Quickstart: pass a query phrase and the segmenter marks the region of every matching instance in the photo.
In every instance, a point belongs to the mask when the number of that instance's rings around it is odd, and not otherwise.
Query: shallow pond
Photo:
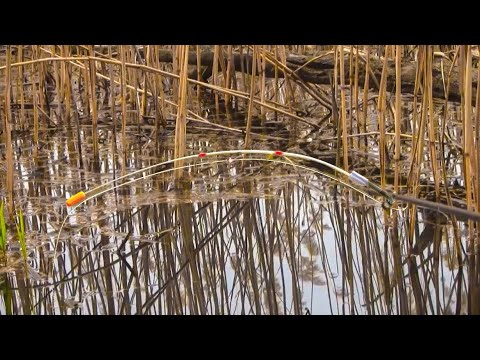
[[[116,177],[173,158],[172,137],[166,132],[158,145],[134,128],[129,130],[128,156],[112,158],[113,132],[101,128],[102,140],[99,146],[99,159],[93,159],[89,138],[91,131],[86,127],[80,134],[82,158],[81,163],[76,135],[67,130],[46,133],[39,147],[34,147],[28,133],[16,136],[15,192],[25,220],[28,260],[24,264],[18,247],[11,241],[5,266],[0,269],[0,312],[18,314],[337,314],[452,313],[459,298],[465,303],[466,282],[458,295],[458,256],[453,239],[451,226],[435,225],[435,218],[419,210],[416,235],[427,243],[413,256],[404,232],[407,223],[405,211],[397,210],[399,239],[385,235],[385,231],[392,233],[392,213],[384,212],[380,203],[317,172],[288,163],[283,164],[232,156],[200,161],[186,168],[183,188],[176,187],[172,171],[144,174],[136,181],[109,191],[82,204],[69,213],[64,200],[78,191],[91,189]],[[188,135],[189,154],[239,148],[244,144],[236,138],[225,135],[206,139],[197,131]],[[399,254],[402,264],[396,263]]]

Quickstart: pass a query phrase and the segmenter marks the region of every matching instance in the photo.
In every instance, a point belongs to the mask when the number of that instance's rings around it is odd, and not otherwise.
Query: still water
[[[17,133],[15,139],[15,190],[17,206],[24,213],[28,258],[24,263],[13,231],[9,231],[9,248],[5,266],[0,267],[0,314],[346,314],[451,313],[460,298],[462,312],[466,311],[466,277],[459,293],[458,267],[459,255],[454,243],[451,226],[446,223],[436,224],[436,217],[419,210],[415,236],[425,242],[414,254],[407,240],[408,216],[400,207],[388,214],[379,203],[317,172],[289,164],[244,159],[240,156],[222,157],[186,168],[184,186],[175,186],[173,171],[144,174],[139,180],[100,195],[69,211],[65,204],[65,199],[81,190],[88,190],[122,175],[173,158],[172,136],[168,132],[162,135],[160,143],[156,144],[147,132],[129,129],[129,146],[123,149],[119,137],[106,128],[100,131],[99,159],[92,159],[91,130],[84,126],[80,136],[81,148],[73,131],[66,130],[47,132],[38,147],[34,146],[29,132]],[[207,139],[195,132],[188,135],[188,154],[243,148],[243,142],[237,138],[223,135]],[[392,213],[397,211],[398,221],[394,228]],[[257,148],[273,150],[260,142]],[[111,148],[119,146],[113,158]],[[465,224],[459,223],[462,237]]]

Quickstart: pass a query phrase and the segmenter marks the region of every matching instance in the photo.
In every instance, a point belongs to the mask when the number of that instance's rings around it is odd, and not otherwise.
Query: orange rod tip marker
[[[82,191],[72,196],[66,201],[66,205],[69,207],[73,206],[78,204],[86,198],[86,196],[84,192]]]

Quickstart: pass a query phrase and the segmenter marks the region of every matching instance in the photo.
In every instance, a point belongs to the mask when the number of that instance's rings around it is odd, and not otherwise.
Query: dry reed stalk
[[[475,149],[474,153],[477,155],[477,179],[475,186],[476,186],[477,200],[476,204],[478,213],[480,210],[480,156],[477,151],[480,151],[480,68],[479,66],[477,72],[478,76],[477,81],[477,87],[475,107],[475,128],[476,132]],[[478,235],[477,239],[480,239],[480,226],[477,227]],[[480,246],[477,251],[478,256],[477,256],[480,261]],[[477,48],[480,49],[480,45],[477,45]]]
[[[19,92],[20,112],[20,125],[22,129],[27,129],[28,127],[27,120],[25,116],[25,108],[24,103],[25,99],[24,90],[24,70],[23,66],[20,66],[18,70],[17,83],[17,88]],[[23,46],[19,44],[18,49],[18,55],[17,53],[18,62],[22,62],[23,60]]]
[[[395,60],[396,72],[396,80],[395,107],[395,151],[394,155],[395,163],[395,169],[394,190],[397,194],[399,189],[399,178],[400,164],[399,164],[401,152],[400,134],[401,132],[401,67],[401,46],[397,45],[396,48]],[[395,212],[394,217],[397,218],[397,212]]]
[[[117,120],[115,99],[114,72],[114,65],[109,63],[108,69],[110,81],[109,100],[108,100],[111,111],[112,121],[112,142],[111,146],[112,146],[111,150],[112,162],[112,170],[113,178],[117,177],[116,176],[116,167],[117,145]],[[112,46],[108,46],[108,56],[111,57],[112,55]]]
[[[451,65],[450,70],[447,76],[447,80],[445,88],[445,93],[444,112],[441,136],[441,140],[439,144],[441,154],[445,154],[445,138],[447,134],[447,130],[446,128],[449,117],[449,106],[448,97],[452,72],[454,66],[459,59],[460,47],[457,46]],[[454,245],[455,243],[454,251],[457,256],[457,261],[459,265],[459,280],[462,276],[463,271],[462,256],[460,246],[461,239],[460,238],[459,227],[455,217],[452,215],[452,224],[454,236]],[[443,179],[445,186],[446,199],[449,206],[453,206],[450,191],[449,191],[447,175],[446,162],[445,156],[440,156],[441,162]],[[461,308],[457,306],[457,314]]]
[[[179,65],[178,63],[180,79],[178,98],[178,105],[176,122],[175,133],[175,144],[174,157],[179,158],[185,156],[186,152],[186,126],[187,104],[187,94],[188,86],[187,88],[188,68],[188,45],[182,45],[177,47]],[[175,173],[175,177],[177,181],[181,179],[184,169],[176,169]],[[178,167],[183,166],[184,161],[175,161],[173,166]]]
[[[353,135],[353,113],[354,95],[353,88],[354,78],[353,80],[354,74],[354,64],[353,57],[354,59],[353,45],[351,45],[349,51],[349,81],[348,86],[350,98],[349,105],[349,112],[347,116],[346,122],[349,126],[349,133]],[[353,139],[350,139],[349,144],[349,149],[354,149],[354,143]]]
[[[413,147],[410,160],[410,170],[408,175],[407,184],[408,192],[414,196],[417,196],[416,184],[418,180],[419,164],[421,163],[421,159],[417,160],[418,154],[423,147],[423,132],[417,132],[417,95],[421,85],[422,75],[422,71],[424,64],[423,47],[420,47],[417,56],[417,64],[414,89],[412,124],[412,141]],[[410,205],[410,218],[409,231],[408,233],[409,249],[413,248],[413,240],[415,231],[416,217],[416,205]],[[413,262],[411,260],[409,265],[413,266]],[[416,300],[418,295],[416,290],[415,292]]]
[[[44,64],[40,63],[37,70],[38,70],[38,90],[39,98],[38,105],[40,109],[43,109],[45,104],[45,87]],[[42,57],[40,50],[40,46],[36,45],[35,48],[36,48],[37,58],[36,60],[41,59]]]
[[[413,192],[413,196],[417,198],[419,190],[417,186],[420,180],[421,165],[424,164],[424,136],[422,136],[426,130],[427,123],[428,103],[427,66],[427,46],[422,46],[422,55],[419,59],[419,64],[418,68],[419,72],[418,81],[418,88],[423,87],[420,121],[416,130],[412,133],[413,137],[414,145],[412,156],[411,166],[408,183],[409,189]],[[412,205],[412,212],[415,207]]]
[[[162,95],[160,98],[160,107],[159,111],[161,116],[160,117],[162,124],[162,125],[165,129],[167,125],[165,117],[165,114],[167,110],[165,103],[163,80],[162,74],[157,72],[156,75],[156,83],[157,81],[159,91]],[[155,48],[156,57],[157,61],[156,66],[157,64],[157,69],[160,70],[161,64],[160,65],[160,60],[158,55],[159,51],[160,50],[158,45],[156,45]],[[158,101],[158,96],[157,98],[157,103]]]
[[[83,67],[81,67],[79,78],[79,84],[82,78],[84,79],[85,88],[84,86],[85,92],[85,113],[87,117],[90,117],[91,110],[90,107],[90,96],[91,88],[89,82],[90,84],[89,67],[88,65],[89,61],[88,56],[86,56],[87,59],[83,61]],[[82,54],[88,52],[88,49],[83,50],[82,48]],[[82,101],[83,101],[83,97],[81,96]]]
[[[332,84],[333,82],[333,92],[332,96],[337,102],[338,96],[338,67],[340,46],[336,45],[334,48],[334,62],[333,79]]]
[[[226,88],[226,81],[227,69],[225,66],[226,61],[225,58],[224,50],[220,45],[219,50],[219,63],[223,79],[222,84],[222,86]]]
[[[359,102],[359,51],[358,46],[355,46],[355,68],[354,81],[353,90],[354,88],[353,95],[354,101],[355,115],[357,127],[357,134],[361,133],[360,125]],[[358,138],[357,142],[354,142],[355,146],[354,146],[356,150],[360,150],[360,138]]]
[[[429,46],[427,50],[426,79],[426,85],[425,89],[428,97],[429,121],[429,138],[430,160],[434,180],[436,197],[437,201],[440,201],[440,179],[441,173],[439,173],[439,161],[437,157],[436,140],[438,133],[437,119],[434,116],[434,107],[432,91],[433,85],[433,54],[434,50],[432,46]],[[435,294],[435,305],[437,313],[441,313],[440,295],[439,276],[439,255],[440,237],[441,233],[435,230],[434,234],[433,261],[432,278]]]
[[[225,88],[230,89],[232,86],[232,77],[235,76],[235,72],[233,60],[233,49],[232,45],[228,45],[227,50],[227,64],[225,84]],[[229,94],[225,94],[225,104],[226,108],[227,120],[231,127],[232,113],[231,115],[232,103],[231,97]]]
[[[473,197],[472,190],[472,178],[473,172],[472,166],[473,162],[472,155],[473,136],[472,109],[472,54],[470,45],[462,45],[461,53],[464,60],[464,79],[463,84],[464,88],[463,133],[463,162],[467,209],[472,210],[474,205],[472,202]],[[468,257],[469,267],[469,280],[468,285],[469,289],[468,312],[470,314],[477,310],[476,283],[475,264],[475,241],[473,231],[473,223],[470,219],[468,222],[468,239],[469,253]]]
[[[6,58],[5,81],[5,99],[4,103],[5,121],[4,125],[5,137],[6,167],[6,192],[7,204],[10,220],[13,221],[15,212],[13,193],[13,187],[14,181],[13,177],[14,171],[12,137],[12,126],[11,101],[11,45],[6,45]]]
[[[266,52],[264,44],[260,49],[262,53],[262,56],[259,56],[259,66],[260,71],[259,75],[261,75],[260,97],[260,101],[265,104],[266,86],[266,77],[265,70]],[[261,125],[264,126],[266,118],[266,108],[262,106],[260,106]]]
[[[475,124],[476,136],[474,152],[477,156],[477,160],[476,183],[475,182],[477,196],[476,201],[476,211],[480,213],[480,156],[478,152],[480,151],[480,68],[477,67],[478,76],[477,81],[477,89],[475,107]],[[472,313],[476,314],[480,314],[480,246],[478,246],[480,237],[480,224],[476,223],[477,239],[477,244],[475,254],[475,266],[476,288],[475,286],[477,300],[474,304]],[[480,49],[480,46],[477,45],[477,49]]]
[[[140,132],[141,105],[139,101],[139,95],[138,97],[139,90],[146,91],[140,88],[141,84],[138,78],[136,69],[132,68],[128,68],[127,76],[135,86],[131,94],[130,100],[132,107],[135,111],[137,123],[137,131]],[[130,58],[132,63],[137,64],[137,56],[136,58],[137,46],[132,44],[130,47]]]
[[[39,131],[39,120],[37,98],[37,88],[35,78],[36,77],[32,76],[32,93],[33,113],[34,123],[33,128],[33,132],[34,150],[36,155],[37,150]],[[33,75],[37,72],[36,69],[38,69],[38,63],[32,63],[31,70]],[[37,48],[33,46],[32,53],[32,58],[37,58]]]
[[[414,93],[417,94],[419,89],[423,88],[421,107],[421,114],[417,130],[417,120],[416,95],[414,98],[413,128],[415,129],[412,134],[413,147],[411,165],[410,171],[407,183],[409,193],[414,197],[418,197],[419,189],[418,185],[420,177],[420,169],[424,160],[424,136],[426,124],[428,99],[428,95],[426,87],[426,82],[427,76],[426,74],[427,50],[426,46],[421,46],[418,53],[417,68]],[[409,268],[410,279],[415,299],[416,311],[417,314],[424,314],[426,311],[426,306],[418,272],[415,258],[409,257],[407,261]],[[411,251],[413,244],[413,240],[415,233],[417,214],[417,205],[410,205],[410,221],[408,231],[409,251]]]
[[[423,137],[422,133],[417,130],[418,125],[417,105],[418,93],[422,85],[424,62],[425,64],[424,55],[424,48],[425,47],[421,46],[418,51],[417,56],[417,66],[415,79],[414,92],[413,104],[412,123],[412,139],[413,149],[411,154],[410,169],[408,177],[408,183],[409,192],[413,191],[416,172],[418,171],[419,164],[417,160],[417,155],[419,151],[420,146],[419,139]]]
[[[155,134],[154,139],[155,146],[158,146],[159,141],[160,123],[162,121],[162,117],[159,100],[159,90],[158,83],[157,74],[153,73],[148,79],[150,79],[149,82],[153,95],[153,103],[152,105],[154,113],[154,127],[153,134]],[[156,64],[156,46],[150,46],[151,50],[147,62],[148,66],[154,68]],[[148,95],[147,91],[144,92]]]
[[[362,120],[361,124],[363,133],[367,133],[367,126],[368,104],[369,82],[369,78],[370,58],[370,46],[367,46],[366,55],[365,79],[364,85],[363,96]],[[361,147],[361,151],[365,153],[367,150],[367,138],[365,137]]]
[[[347,86],[345,82],[345,59],[344,48],[343,45],[340,49],[340,67],[341,95],[342,117],[342,139],[344,162],[345,170],[348,170],[348,149],[350,145],[347,140],[347,125],[349,128],[350,134],[353,134],[353,122],[352,117],[353,111],[352,107],[353,101],[352,97],[353,70],[353,51],[352,47],[350,48],[349,59],[349,83],[348,87],[350,96],[349,107],[349,114],[347,119],[346,112],[346,92]],[[346,226],[346,262],[347,278],[349,286],[349,292],[350,314],[356,313],[354,296],[355,292],[354,285],[354,272],[352,240],[352,216],[350,210],[351,190],[345,187],[344,192],[346,200],[345,205],[344,212],[347,221]],[[352,146],[353,148],[353,139],[351,139]]]
[[[345,92],[346,88],[345,81],[345,72],[344,55],[344,51],[343,46],[340,46],[339,52],[340,70],[340,81],[341,103],[341,119],[342,137],[343,159],[343,166],[344,170],[348,171],[348,149],[347,130],[346,107],[346,96]]]
[[[379,144],[380,164],[380,182],[383,189],[386,185],[386,172],[388,159],[386,151],[385,130],[387,99],[386,86],[388,73],[387,72],[387,63],[389,56],[390,46],[386,44],[385,49],[383,66],[379,90],[378,107]],[[390,314],[392,310],[392,305],[391,300],[393,295],[392,292],[394,289],[390,280],[388,243],[390,242],[389,221],[388,223],[389,214],[388,210],[384,208],[383,213],[384,232],[385,236],[384,245],[384,254],[385,262],[383,283],[387,306],[387,313]],[[395,256],[394,271],[399,279],[402,279],[401,270],[401,260]],[[405,308],[404,302],[402,300],[402,308]],[[400,251],[398,248],[396,252]]]
[[[99,152],[98,145],[98,139],[97,120],[98,122],[97,113],[97,108],[96,85],[96,64],[95,60],[90,60],[88,64],[88,70],[90,90],[91,105],[92,117],[92,139],[93,151],[94,159],[98,159]],[[94,50],[93,45],[89,45],[89,50],[90,56],[94,57]]]
[[[385,49],[385,53],[380,85],[378,103],[378,113],[379,137],[380,170],[381,180],[381,186],[383,187],[386,185],[385,180],[387,160],[386,158],[385,131],[385,121],[386,99],[387,93],[386,95],[387,70],[387,66],[388,54],[389,46],[387,45]]]
[[[126,61],[125,56],[126,58],[125,52],[126,50],[122,44],[120,47],[121,71],[121,80],[120,78],[121,86],[121,96],[120,101],[121,99],[122,119],[122,136],[123,158],[125,162],[127,150],[126,126],[127,118],[126,95],[126,64],[125,66]],[[122,167],[122,172],[125,171],[125,167]]]
[[[201,53],[200,46],[196,44],[197,65],[196,67],[197,73],[197,81],[201,83],[202,78],[201,77]],[[198,114],[202,114],[201,97],[201,86],[197,85],[196,89],[197,99],[197,110]]]
[[[178,99],[178,90],[180,78],[178,74],[179,74],[179,68],[180,64],[178,59],[179,53],[178,55],[179,50],[179,46],[176,46],[172,51],[172,73],[176,75],[177,75],[172,81],[171,85],[172,87],[172,91],[173,97],[174,99]]]
[[[53,75],[55,83],[55,90],[53,90],[57,92],[58,106],[59,104],[58,111],[60,118],[63,118],[62,109],[60,104],[63,104],[63,90],[61,82],[62,81],[59,74],[59,66],[58,62],[54,62],[52,63],[53,67]],[[57,55],[56,52],[56,45],[52,45],[51,50],[52,54]]]
[[[285,74],[284,81],[286,85],[285,88],[285,101],[287,105],[290,112],[293,112],[292,106],[294,102],[294,93],[290,78],[289,76]],[[287,50],[286,48],[283,44],[279,49],[280,60],[282,64],[286,67],[287,67]]]
[[[143,72],[143,88],[144,92],[142,93],[141,104],[141,110],[140,117],[138,118],[143,118],[147,116],[148,116],[147,111],[148,100],[147,97],[148,89],[147,85],[148,81],[148,74],[145,72]],[[151,46],[147,44],[145,54],[145,59],[144,64],[145,62],[146,66],[152,67],[151,58]]]
[[[244,149],[250,149],[250,144],[252,120],[253,109],[255,89],[256,66],[256,62],[258,50],[258,48],[255,44],[253,48],[252,65],[252,71],[250,81],[251,79],[250,88],[250,96],[248,108],[246,132],[244,145]]]
[[[126,83],[132,83],[136,85],[133,88],[129,88],[127,99],[130,103],[131,109],[136,109],[136,101],[137,97],[136,96],[138,89],[135,79],[136,79],[134,67],[127,67],[126,78]],[[126,63],[136,64],[135,53],[131,49],[135,47],[131,45],[125,47],[126,53],[125,52],[126,59]]]
[[[218,86],[219,82],[218,77],[218,72],[220,45],[215,45],[214,47],[213,68],[213,84],[217,86]],[[217,124],[220,120],[219,113],[220,112],[219,107],[219,99],[218,92],[215,92],[215,117]]]
[[[247,69],[245,69],[245,59],[243,51],[243,46],[241,45],[240,44],[239,49],[240,64],[241,66],[240,70],[241,74],[241,84],[242,84],[241,88],[244,93],[248,93],[248,87],[247,83],[246,74]],[[248,107],[248,102],[244,100],[243,105],[244,103],[244,109],[247,105]]]
[[[275,62],[275,66],[274,71],[275,71],[274,80],[274,102],[277,103],[279,102],[279,91],[280,93],[279,84],[279,71],[278,66]],[[278,61],[279,60],[278,47],[279,46],[274,46],[274,59]],[[278,121],[278,114],[275,110],[274,115],[275,122],[276,121]]]
[[[395,151],[394,156],[395,162],[394,191],[398,194],[399,188],[400,159],[401,149],[400,136],[401,130],[400,126],[401,122],[401,109],[402,105],[401,98],[401,46],[396,45],[395,50],[396,82],[395,105]],[[398,287],[400,303],[400,314],[410,314],[408,303],[403,277],[401,253],[398,222],[398,212],[393,212],[393,228],[392,249],[394,257],[394,263],[395,277]]]
[[[118,61],[114,59],[99,58],[95,57],[85,56],[69,56],[65,57],[59,54],[54,53],[46,48],[39,46],[37,47],[42,51],[40,52],[46,53],[54,57],[41,57],[35,58],[31,60],[18,62],[11,64],[11,68],[30,65],[34,63],[37,64],[48,65],[44,63],[66,62],[64,61],[73,62],[77,61],[74,64],[84,69],[84,65],[81,64],[80,61],[84,61],[93,60],[100,61],[117,63]],[[0,66],[0,70],[4,70],[7,66]],[[35,47],[32,51],[34,52]]]
[[[438,164],[436,146],[436,137],[438,130],[436,124],[436,120],[434,117],[434,106],[432,92],[432,85],[433,81],[432,77],[433,61],[433,50],[432,46],[428,46],[427,50],[426,71],[426,82],[425,90],[427,93],[428,98],[429,120],[429,144],[430,152],[431,164],[435,186],[435,189],[437,200],[438,201],[440,197],[440,184]]]
[[[61,62],[62,76],[63,80],[64,78],[65,104],[65,120],[67,125],[70,125],[70,121],[71,99],[71,86],[70,69],[70,65],[65,61]],[[62,50],[61,57],[70,57],[70,46],[64,45],[62,46]]]

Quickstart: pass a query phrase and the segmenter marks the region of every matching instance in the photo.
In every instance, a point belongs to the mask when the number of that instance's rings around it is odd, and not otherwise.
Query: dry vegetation
[[[57,257],[52,244],[67,211],[63,202],[67,196],[143,167],[196,152],[229,149],[277,149],[311,155],[349,171],[356,170],[390,191],[480,213],[480,136],[478,46],[123,46],[0,46],[0,163],[1,197],[5,202],[6,250],[0,249],[1,313],[129,313],[174,314],[234,313],[303,314],[307,308],[314,313],[421,314],[480,313],[480,255],[478,223],[405,203],[397,203],[394,210],[383,209],[348,187],[324,182],[325,176],[289,165],[236,159],[189,167],[178,160],[174,174],[150,177],[97,198],[68,221]],[[28,263],[22,262],[14,223],[19,210],[24,213],[28,252]]]

